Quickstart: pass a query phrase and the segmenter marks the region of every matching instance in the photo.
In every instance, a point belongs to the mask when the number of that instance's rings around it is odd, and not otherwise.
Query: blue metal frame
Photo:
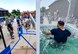
[[[0,53],[1,54],[7,54],[7,53],[10,54],[11,54],[11,50],[9,53],[8,52],[11,48],[10,49],[10,45],[8,46],[1,52]]]
[[[9,47],[5,49],[1,52],[0,53],[1,54],[4,50],[6,54],[11,54],[11,52],[18,43],[20,41],[20,37],[22,37],[32,48],[33,49],[36,51],[36,50],[27,39],[22,36],[23,33],[22,26],[20,26],[17,28],[18,32],[18,36],[19,38],[12,48],[10,50],[10,47]],[[27,34],[27,33],[26,32],[26,34]],[[10,45],[9,44],[9,46],[10,46]]]
[[[20,26],[19,28],[20,32],[19,30],[19,36],[20,36],[32,47],[36,52],[36,50],[30,43],[27,39],[22,36],[23,32],[22,26]],[[28,33],[26,30],[26,35]]]
[[[6,53],[9,54],[11,52],[20,40],[20,37],[18,40],[12,48],[13,49],[11,49]]]
[[[36,49],[31,45],[29,41],[22,36],[21,37],[33,48],[36,52]]]

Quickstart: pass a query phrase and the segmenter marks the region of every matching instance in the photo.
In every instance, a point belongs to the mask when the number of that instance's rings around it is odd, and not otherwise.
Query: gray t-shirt
[[[6,25],[9,24],[10,24],[10,20],[8,19],[6,19]]]

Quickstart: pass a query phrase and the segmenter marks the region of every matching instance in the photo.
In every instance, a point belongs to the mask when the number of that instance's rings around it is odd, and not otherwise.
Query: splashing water
[[[40,37],[40,54],[78,54],[78,38],[70,37],[68,39],[66,43],[64,44],[57,45],[57,47],[53,46],[55,45],[50,45],[49,43],[54,40],[50,39],[51,36],[46,36],[46,35],[42,33]],[[48,29],[46,30],[51,29],[52,29],[56,26],[42,26],[40,27],[41,31]]]
[[[45,16],[43,18],[43,24],[49,24],[48,18]]]

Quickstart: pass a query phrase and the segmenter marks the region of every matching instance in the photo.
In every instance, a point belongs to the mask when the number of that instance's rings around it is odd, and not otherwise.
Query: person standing
[[[13,36],[14,31],[13,33],[13,28],[11,18],[6,18],[6,25],[11,37],[11,39],[14,39],[14,34]]]
[[[2,22],[0,20],[0,31],[2,28]],[[0,40],[1,38],[1,31],[0,33]]]
[[[18,16],[16,16],[17,25],[20,26],[20,17]]]

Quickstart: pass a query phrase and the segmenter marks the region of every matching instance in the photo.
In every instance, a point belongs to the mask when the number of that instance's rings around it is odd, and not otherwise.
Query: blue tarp
[[[5,20],[5,18],[4,17],[0,17],[0,20],[1,22]]]
[[[7,54],[8,52],[10,53],[8,54],[11,54],[11,52],[9,52],[10,51],[10,44],[7,48],[6,46],[6,50],[5,48],[1,53],[0,51],[0,54]]]

